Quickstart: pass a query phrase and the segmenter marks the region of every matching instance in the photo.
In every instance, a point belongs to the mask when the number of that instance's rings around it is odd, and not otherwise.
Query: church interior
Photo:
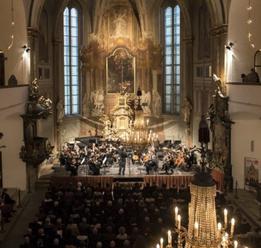
[[[261,248],[261,34],[259,29],[261,22],[261,0],[0,0],[0,247],[7,248],[126,248]]]

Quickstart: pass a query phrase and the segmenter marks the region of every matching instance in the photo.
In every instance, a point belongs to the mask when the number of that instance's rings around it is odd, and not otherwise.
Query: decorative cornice
[[[213,36],[216,36],[226,34],[228,33],[228,25],[226,24],[222,24],[224,25],[217,26],[211,29],[210,32]]]

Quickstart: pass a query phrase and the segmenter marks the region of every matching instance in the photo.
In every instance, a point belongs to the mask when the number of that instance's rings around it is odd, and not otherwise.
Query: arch
[[[216,27],[227,24],[228,20],[228,8],[225,7],[225,6],[229,7],[230,4],[230,0],[208,0],[210,1],[205,1],[208,7],[211,19],[211,23],[213,28]],[[224,3],[227,2],[227,4]]]
[[[42,9],[45,3],[45,0],[41,0],[37,1],[32,1],[31,4],[29,12],[28,25],[28,27],[30,27],[34,29],[38,29],[39,24],[40,20],[40,16],[41,16]]]
[[[189,12],[188,7],[185,1],[181,0],[176,0],[177,4],[180,6],[181,12],[184,22],[185,26],[184,31],[185,29],[185,36],[187,37],[191,37],[192,35],[192,31],[191,20]],[[173,1],[165,0],[161,0],[159,1],[155,1],[152,7],[153,10],[159,12],[163,5],[167,3],[172,3],[173,5]],[[161,13],[156,13],[154,14],[158,15]]]

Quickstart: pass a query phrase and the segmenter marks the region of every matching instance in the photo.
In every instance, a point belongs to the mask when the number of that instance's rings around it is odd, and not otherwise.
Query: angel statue
[[[38,80],[36,77],[31,83],[29,86],[29,99],[32,101],[37,101],[39,97],[39,85]]]
[[[220,96],[223,97],[226,95],[226,91],[224,83],[222,83],[221,79],[215,74],[213,74],[213,79],[216,85],[217,91]]]

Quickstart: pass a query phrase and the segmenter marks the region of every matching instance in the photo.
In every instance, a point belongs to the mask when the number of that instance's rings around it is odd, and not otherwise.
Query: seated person
[[[15,204],[15,200],[13,200],[7,192],[7,189],[4,188],[2,192],[1,197],[4,203],[4,204],[13,206]]]
[[[242,78],[243,73],[241,76],[243,81],[244,82],[248,83],[249,82],[260,82],[260,79],[258,74],[253,67],[250,72],[251,73],[248,73],[244,78],[244,75]]]

